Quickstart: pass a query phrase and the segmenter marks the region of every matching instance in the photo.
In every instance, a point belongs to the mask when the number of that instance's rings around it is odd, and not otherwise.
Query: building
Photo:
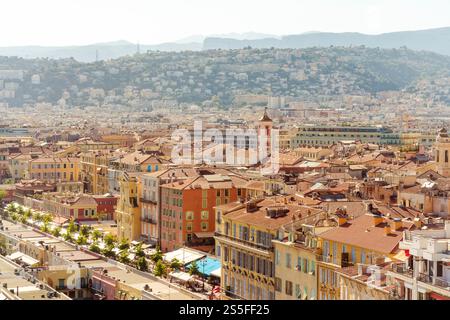
[[[132,173],[124,172],[120,179],[120,195],[117,206],[116,215],[118,230],[118,236],[119,240],[125,239],[131,241],[140,239],[141,233],[141,211],[139,199],[140,189],[140,185],[138,181],[140,173]]]
[[[359,141],[363,143],[370,143],[380,145],[400,145],[400,137],[398,133],[394,133],[392,130],[382,127],[367,127],[345,126],[310,125],[301,125],[296,135],[291,142],[291,147],[296,148],[300,146],[329,146],[344,141]]]
[[[42,157],[44,158],[39,158],[29,161],[29,166],[28,170],[30,179],[37,179],[46,182],[71,181],[79,181],[79,168],[80,160],[77,158],[68,158],[46,157]]]
[[[338,273],[344,268],[359,264],[366,265],[381,264],[387,257],[393,261],[399,261],[404,258],[404,254],[399,248],[399,244],[402,239],[404,230],[409,230],[415,228],[415,225],[411,222],[397,218],[392,219],[384,217],[378,209],[369,204],[367,210],[369,213],[361,215],[353,219],[350,216],[344,209],[337,210],[336,214],[338,226],[320,234],[319,239],[321,249],[321,253],[318,257],[317,267],[318,295],[318,300],[340,300],[341,294]]]
[[[273,240],[277,239],[281,241],[284,237],[283,227],[294,223],[311,223],[319,211],[300,205],[289,197],[272,197],[262,200],[253,200],[238,206],[234,204],[220,206],[216,206],[216,219],[220,225],[220,230],[216,231],[215,238],[222,264],[221,285],[224,299],[239,299],[272,300],[276,299],[276,290],[281,288],[276,283],[275,273],[276,267],[274,244]],[[296,261],[292,260],[291,271],[295,273]],[[285,282],[290,280],[285,278]]]
[[[109,192],[108,174],[108,170],[109,164],[112,158],[110,151],[91,151],[91,152],[82,153],[80,163],[80,178],[84,185],[84,190],[86,193],[97,194],[105,194]]]
[[[444,128],[440,130],[436,139],[435,148],[435,159],[437,167],[437,172],[441,175],[445,177],[450,177],[450,164],[449,160],[450,156],[450,138],[448,134],[446,129]]]
[[[208,251],[214,249],[214,242],[213,238],[215,228],[214,207],[220,205],[236,201],[241,196],[240,193],[247,180],[243,178],[225,171],[221,173],[210,172],[206,170],[202,173],[201,169],[198,175],[180,181],[167,183],[161,186],[161,248],[165,251],[172,251],[185,245]]]
[[[450,243],[450,222],[446,221],[442,224],[431,226],[427,229],[408,231],[404,231],[404,237],[402,242],[400,242],[400,248],[406,251],[408,258],[406,262],[399,263],[392,265],[392,270],[388,273],[392,283],[395,287],[393,293],[397,299],[406,300],[450,300],[450,255],[449,251]]]

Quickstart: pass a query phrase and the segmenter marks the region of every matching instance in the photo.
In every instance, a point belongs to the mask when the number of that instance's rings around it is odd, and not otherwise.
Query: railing
[[[156,226],[157,222],[155,219],[154,219],[146,217],[140,219],[142,220],[140,221],[152,224],[155,224]]]
[[[413,273],[413,271],[412,270],[408,268],[406,264],[392,264],[391,267],[391,271],[395,272],[395,273],[407,275],[412,277]]]
[[[439,287],[446,288],[446,289],[450,287],[450,283],[443,279],[435,277],[433,282],[433,277],[427,274],[420,273],[417,279],[417,280],[425,283],[435,285]]]
[[[268,246],[261,244],[253,242],[246,240],[239,239],[231,236],[216,232],[215,231],[215,236],[222,237],[242,244],[253,248],[268,251],[272,251],[275,249],[271,246]]]
[[[340,259],[332,259],[334,258],[330,255],[317,255],[317,261],[328,263],[343,267],[347,267],[355,265],[353,263],[353,262]]]
[[[140,199],[139,197],[139,201],[143,203],[146,203],[155,205],[157,204],[156,201],[146,199],[141,197]]]

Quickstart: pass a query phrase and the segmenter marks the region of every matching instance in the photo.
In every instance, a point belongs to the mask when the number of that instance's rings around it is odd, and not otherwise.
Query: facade
[[[80,166],[80,177],[84,184],[84,189],[86,193],[97,194],[105,194],[109,192],[108,175],[108,168],[111,156],[109,151],[92,151],[90,152],[84,153],[81,155]]]
[[[392,130],[382,127],[363,127],[341,126],[339,127],[315,125],[304,125],[299,127],[299,131],[298,132],[291,142],[291,147],[296,148],[300,146],[322,146],[322,147],[336,144],[342,141],[360,141],[363,143],[370,143],[380,145],[400,145],[400,137],[398,133],[394,133]]]
[[[444,224],[436,228],[423,230],[405,231],[403,240],[400,244],[400,248],[406,251],[409,259],[405,262],[393,265],[392,269],[388,274],[395,289],[393,292],[397,299],[406,300],[450,300],[450,256],[449,252],[450,238],[450,222],[446,220]]]
[[[118,236],[119,240],[125,239],[131,241],[140,239],[141,231],[141,211],[139,199],[139,193],[140,186],[138,182],[139,173],[130,173],[124,172],[120,179],[120,197],[117,205],[116,214],[118,229]]]
[[[169,183],[161,186],[161,248],[165,251],[169,251],[174,250],[186,245],[209,251],[214,247],[213,237],[215,228],[214,207],[220,205],[236,201],[238,198],[238,191],[248,180],[234,176],[222,174],[208,174],[206,175],[199,175],[181,181]]]
[[[437,167],[437,172],[441,175],[445,177],[450,177],[450,138],[448,134],[446,129],[441,129],[436,139],[435,148],[435,159]]]
[[[30,179],[37,179],[46,182],[71,181],[79,181],[79,166],[80,160],[77,158],[66,158],[46,157],[44,158],[40,158],[34,159],[29,162],[29,166],[28,170]]]

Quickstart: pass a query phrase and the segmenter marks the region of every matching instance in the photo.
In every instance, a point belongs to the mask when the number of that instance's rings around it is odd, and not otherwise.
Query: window
[[[296,299],[301,299],[301,289],[299,284],[296,284],[295,287],[295,295]]]
[[[445,150],[445,162],[448,163],[448,150]]]
[[[186,230],[188,231],[192,231],[192,222],[190,222],[186,224]]]
[[[311,260],[310,263],[310,271],[312,275],[315,275],[315,261]]]
[[[186,220],[194,220],[194,212],[190,211],[187,211],[186,214]]]
[[[189,242],[192,241],[192,233],[188,233],[186,236],[186,240]]]
[[[204,220],[208,220],[209,218],[209,212],[207,211],[201,211],[201,219]]]
[[[280,261],[280,252],[281,251],[277,250],[275,252],[275,261],[276,265],[279,265]]]
[[[354,246],[351,250],[351,258],[353,263],[356,263],[356,254]]]
[[[282,290],[282,280],[280,278],[276,277],[275,280],[275,289],[277,292],[281,292]]]
[[[285,285],[286,283],[285,287],[285,291],[286,295],[292,296],[293,290],[293,283],[290,281],[286,280]]]
[[[203,198],[205,199],[202,199],[202,209],[206,209],[207,207],[207,199]]]
[[[207,231],[208,229],[208,222],[201,222],[201,227],[202,231]]]
[[[291,268],[291,255],[290,253],[286,253],[286,268]]]

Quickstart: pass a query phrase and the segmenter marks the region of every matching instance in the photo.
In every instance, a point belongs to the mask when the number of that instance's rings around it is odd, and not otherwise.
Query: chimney
[[[377,226],[381,223],[383,222],[383,217],[381,215],[377,214],[372,214],[373,220],[373,226]]]
[[[403,226],[402,222],[400,218],[394,218],[393,220],[392,227],[395,231],[399,231]]]
[[[384,229],[385,234],[387,237],[390,233],[391,235],[391,227],[389,223],[386,223]]]
[[[415,217],[417,218],[414,218],[414,224],[419,230],[422,226],[422,222],[420,218],[419,217]]]

